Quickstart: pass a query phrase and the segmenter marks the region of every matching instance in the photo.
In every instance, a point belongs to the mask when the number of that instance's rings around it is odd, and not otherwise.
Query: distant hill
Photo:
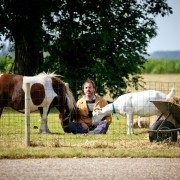
[[[148,57],[148,59],[151,58],[156,59],[166,58],[175,59],[180,59],[180,51],[155,51],[155,52],[150,54],[150,57]]]
[[[145,58],[150,59],[160,59],[164,58],[175,59],[179,59],[180,61],[180,51],[156,51],[152,53],[151,52],[150,56],[145,56]],[[13,57],[14,57],[14,52],[10,51],[11,47],[12,49],[12,44],[8,43],[4,43],[3,46],[2,50],[1,48],[0,51],[0,56],[4,56],[9,55]],[[46,53],[45,55],[47,55]],[[1,44],[2,46],[2,43]]]

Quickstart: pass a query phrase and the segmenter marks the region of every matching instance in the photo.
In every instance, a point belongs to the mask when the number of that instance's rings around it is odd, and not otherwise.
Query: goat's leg
[[[47,133],[51,133],[49,129],[47,124],[48,120],[48,108],[47,107],[43,107],[43,111],[41,115],[41,122],[40,133],[46,134]]]
[[[128,114],[126,115],[127,121],[127,134],[130,135],[128,134],[133,134],[133,114]]]
[[[138,127],[141,128],[142,128],[141,123],[141,117],[139,115],[138,120]]]

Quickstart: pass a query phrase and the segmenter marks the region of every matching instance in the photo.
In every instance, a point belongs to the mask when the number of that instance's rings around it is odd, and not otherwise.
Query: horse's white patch
[[[45,97],[43,101],[40,105],[37,106],[33,104],[32,99],[30,99],[30,105],[31,111],[39,109],[37,108],[40,107],[46,107],[50,105],[55,96],[57,96],[57,95],[53,89],[52,84],[52,80],[50,76],[49,75],[42,74],[35,76],[24,76],[23,79],[23,87],[22,87],[25,92],[25,85],[26,83],[30,83],[30,89],[31,87],[34,83],[39,83],[43,85],[45,90]]]

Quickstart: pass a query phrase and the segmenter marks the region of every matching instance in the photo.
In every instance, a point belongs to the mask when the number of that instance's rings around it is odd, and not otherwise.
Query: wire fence
[[[64,133],[59,118],[59,113],[56,109],[52,109],[48,116],[48,126],[51,132],[50,134],[43,134],[39,133],[39,131],[41,120],[39,112],[35,112],[30,114],[30,146],[61,147],[72,146],[89,147],[93,146],[100,147],[116,147],[121,144],[130,141],[147,141],[148,135],[147,133],[148,127],[144,128],[135,128],[135,135],[129,136],[126,133],[126,122],[125,118],[120,115],[113,115],[113,120],[109,127],[107,134],[89,135],[84,134],[80,134]],[[0,121],[0,147],[20,147],[25,145],[25,115],[9,108],[5,108],[2,114]],[[145,87],[147,90],[150,89],[161,91],[167,94],[173,86],[175,89],[175,96],[180,97],[180,82],[164,82],[166,83],[158,82],[147,82]]]

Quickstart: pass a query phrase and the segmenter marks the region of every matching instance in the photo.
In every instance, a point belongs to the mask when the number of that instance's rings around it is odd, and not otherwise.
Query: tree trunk
[[[39,65],[43,63],[43,53],[40,49],[39,51],[38,45],[37,47],[33,39],[26,38],[22,38],[22,35],[21,38],[16,38],[15,41],[15,55],[14,68],[14,72],[15,74],[28,75],[35,75],[37,69]]]

